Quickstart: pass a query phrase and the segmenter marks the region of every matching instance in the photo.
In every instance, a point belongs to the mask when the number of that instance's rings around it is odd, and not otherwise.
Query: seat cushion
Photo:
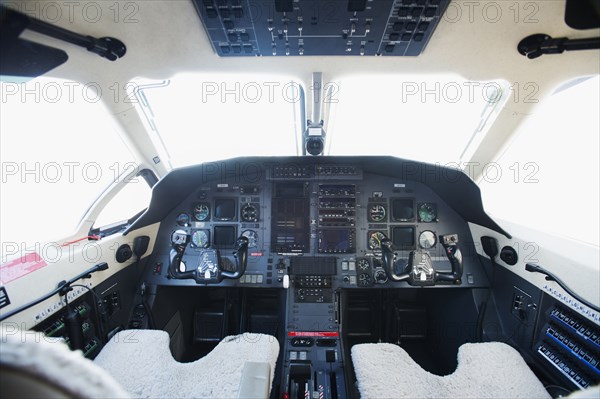
[[[368,399],[385,398],[551,398],[548,393],[517,351],[508,345],[496,342],[490,343],[464,343],[459,349],[457,358],[458,364],[456,371],[448,376],[437,376],[422,369],[408,354],[405,350],[396,345],[383,343],[379,344],[360,344],[352,347],[352,359],[361,396]]]
[[[117,333],[95,359],[95,363],[108,371],[133,397],[224,398],[237,398],[242,378],[242,372],[245,362],[265,362],[271,366],[270,387],[279,350],[278,340],[270,335],[248,333],[226,337],[206,356],[196,361],[188,363],[176,362],[169,349],[169,334],[159,330],[128,330]]]

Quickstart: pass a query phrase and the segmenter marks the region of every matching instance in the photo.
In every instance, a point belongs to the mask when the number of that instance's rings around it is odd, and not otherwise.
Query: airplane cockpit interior
[[[363,399],[413,398],[600,398],[600,113],[600,1],[596,0],[348,0],[0,1],[0,162],[2,169],[0,197],[0,397]]]

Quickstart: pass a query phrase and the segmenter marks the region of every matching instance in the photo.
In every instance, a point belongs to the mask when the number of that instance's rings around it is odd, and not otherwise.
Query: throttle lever
[[[458,246],[458,234],[439,235],[440,241],[451,264],[452,268],[452,272],[448,273],[436,272],[436,281],[442,281],[451,282],[455,284],[461,284],[461,280],[463,272],[463,261],[462,254]]]

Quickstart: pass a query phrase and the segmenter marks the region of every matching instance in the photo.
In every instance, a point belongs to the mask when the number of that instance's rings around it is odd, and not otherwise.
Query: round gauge
[[[208,204],[206,203],[199,203],[194,206],[193,213],[194,218],[198,221],[204,221],[208,220],[210,213],[210,208]]]
[[[424,249],[429,249],[435,246],[437,241],[436,236],[432,231],[426,230],[419,234],[418,241],[420,247]]]
[[[369,270],[370,266],[369,262],[368,260],[363,258],[364,259],[359,259],[357,263],[358,267],[358,269],[362,271],[366,271]]]
[[[387,213],[385,206],[384,206],[380,204],[373,204],[371,205],[370,205],[368,210],[368,214],[370,221],[376,222],[380,222],[386,219]]]
[[[258,234],[253,230],[244,230],[241,235],[247,238],[248,238],[248,247],[250,248],[254,248],[257,246],[258,238]]]
[[[241,208],[241,217],[242,221],[249,222],[254,222],[258,221],[258,210],[254,204],[252,204],[248,203]]]
[[[177,215],[176,222],[179,226],[187,226],[190,222],[190,216],[186,213],[179,213],[181,214]]]
[[[370,249],[373,250],[377,250],[381,249],[381,241],[386,238],[387,238],[385,234],[383,232],[377,231],[373,231],[368,233],[368,244]]]
[[[376,283],[380,284],[384,284],[389,280],[385,271],[380,269],[381,270],[376,270],[374,276]]]
[[[372,285],[372,276],[368,273],[361,273],[360,275],[359,273],[357,284],[359,286],[368,286]]]
[[[430,203],[421,203],[418,208],[418,215],[419,221],[424,222],[430,222],[437,221],[437,208],[436,204]]]
[[[207,248],[209,244],[209,236],[207,231],[205,230],[197,230],[192,233],[191,240],[191,245],[196,248]]]

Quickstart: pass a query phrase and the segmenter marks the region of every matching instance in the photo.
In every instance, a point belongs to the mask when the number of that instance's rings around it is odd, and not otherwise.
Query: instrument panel
[[[207,179],[181,198],[179,203],[162,220],[158,239],[160,244],[147,279],[149,283],[164,285],[203,285],[203,280],[184,280],[172,278],[168,271],[172,246],[169,239],[175,231],[183,231],[191,237],[179,264],[180,272],[197,270],[208,252],[217,254],[224,270],[235,270],[237,260],[235,252],[237,239],[244,236],[248,242],[247,268],[241,278],[205,282],[227,286],[282,286],[293,259],[318,260],[330,257],[336,268],[332,286],[346,288],[390,288],[407,286],[406,282],[389,281],[383,265],[382,242],[387,239],[391,241],[394,255],[393,266],[398,275],[407,269],[411,251],[426,252],[436,271],[447,272],[451,266],[438,237],[444,234],[458,234],[464,259],[464,276],[455,286],[486,286],[487,280],[476,255],[467,222],[438,194],[424,183],[365,170],[357,165],[315,166],[296,166],[288,168],[281,166],[266,168],[254,174],[252,179],[241,179],[233,174],[227,178]]]

